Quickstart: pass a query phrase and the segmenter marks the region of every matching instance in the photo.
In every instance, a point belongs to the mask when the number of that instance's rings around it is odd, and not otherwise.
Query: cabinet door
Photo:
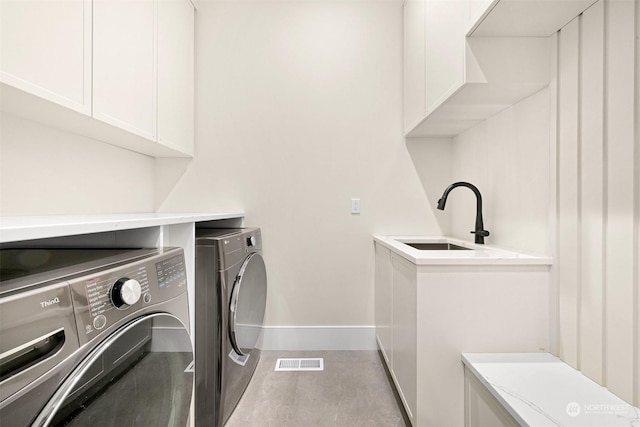
[[[90,115],[91,79],[91,18],[92,4],[90,0],[0,0],[0,80],[4,83],[79,112]]]
[[[403,6],[404,26],[404,39],[403,43],[404,53],[404,125],[405,133],[412,129],[427,116],[426,104],[425,79],[425,0],[406,0]]]
[[[156,140],[156,72],[155,7],[153,0],[94,0],[93,5],[93,117],[146,138]]]
[[[392,277],[391,254],[390,250],[376,243],[375,248],[375,315],[376,333],[381,350],[390,369],[393,365],[392,356],[393,351],[392,346],[392,332],[391,328],[392,316]]]
[[[464,0],[426,0],[426,102],[427,114],[431,113],[437,107],[460,88],[464,82],[464,53],[465,39],[463,31],[463,23],[466,9]]]
[[[408,415],[414,425],[416,425],[417,415],[416,409],[417,399],[417,304],[417,270],[415,265],[392,253],[393,282],[392,313],[393,364],[392,371],[399,387],[399,393],[407,410]]]
[[[474,375],[465,365],[464,372],[465,414],[465,427],[517,427],[520,425],[506,410],[498,401]]]
[[[178,149],[188,154],[193,154],[194,100],[194,9],[189,0],[157,0],[158,34],[158,142]]]

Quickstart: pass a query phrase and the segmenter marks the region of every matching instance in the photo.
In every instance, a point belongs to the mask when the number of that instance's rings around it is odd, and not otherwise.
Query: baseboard
[[[296,350],[300,351],[309,350],[319,351],[324,350],[377,350],[375,326],[306,326],[302,327],[292,326],[264,326],[261,337],[257,347],[263,350]]]

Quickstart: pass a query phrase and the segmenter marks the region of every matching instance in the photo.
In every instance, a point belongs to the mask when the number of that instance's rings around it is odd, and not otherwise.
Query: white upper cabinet
[[[194,7],[188,0],[0,0],[1,40],[2,53],[0,63],[0,102],[3,111],[154,157],[189,157],[193,155],[194,85]]]
[[[597,1],[595,0],[470,0],[470,17],[467,34],[476,37],[549,37]]]
[[[406,137],[429,137],[452,136],[459,134],[547,86],[549,82],[551,53],[549,36],[592,4],[596,0],[406,0],[404,4],[405,31],[404,46],[405,83],[404,88],[404,131]]]
[[[92,0],[0,0],[0,81],[3,83],[85,114],[91,114],[91,16]]]
[[[120,1],[106,0],[93,0],[93,60],[94,66],[93,77],[93,117],[153,141],[156,137],[156,85],[157,68],[155,42],[155,5],[153,0]]]
[[[466,0],[426,0],[425,7],[425,41],[426,69],[426,101],[427,111],[432,111],[461,87],[464,82],[464,49],[463,18],[465,11]]]
[[[406,0],[403,11],[404,19],[404,65],[403,69],[404,75],[404,129],[411,129],[426,116],[426,112],[425,63],[424,45],[425,37],[425,2],[421,0]]]
[[[194,10],[189,0],[157,0],[158,35],[158,112],[157,133],[159,143],[173,147],[188,154],[193,154],[194,128]]]

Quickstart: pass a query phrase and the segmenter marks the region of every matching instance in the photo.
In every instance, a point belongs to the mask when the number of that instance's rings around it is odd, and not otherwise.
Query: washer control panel
[[[79,340],[81,345],[91,340],[117,322],[128,317],[134,317],[138,310],[166,301],[186,292],[187,286],[185,263],[182,248],[170,248],[156,252],[148,257],[114,268],[75,279],[70,282],[77,322]]]

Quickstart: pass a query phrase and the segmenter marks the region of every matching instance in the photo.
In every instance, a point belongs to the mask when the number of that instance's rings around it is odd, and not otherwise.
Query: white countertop
[[[176,224],[238,218],[242,218],[244,213],[143,213],[92,215],[63,215],[41,216],[10,216],[0,217],[0,243],[8,242],[95,233]]]
[[[640,426],[640,409],[632,406],[549,353],[462,353],[462,361],[489,391],[522,426],[588,426],[601,427],[628,426],[636,427]]]
[[[534,255],[512,251],[488,245],[481,245],[453,238],[441,236],[374,236],[374,240],[413,263],[417,265],[552,265],[552,258],[545,256]],[[405,244],[402,242],[419,243],[450,243],[469,248],[474,250],[419,250]]]

